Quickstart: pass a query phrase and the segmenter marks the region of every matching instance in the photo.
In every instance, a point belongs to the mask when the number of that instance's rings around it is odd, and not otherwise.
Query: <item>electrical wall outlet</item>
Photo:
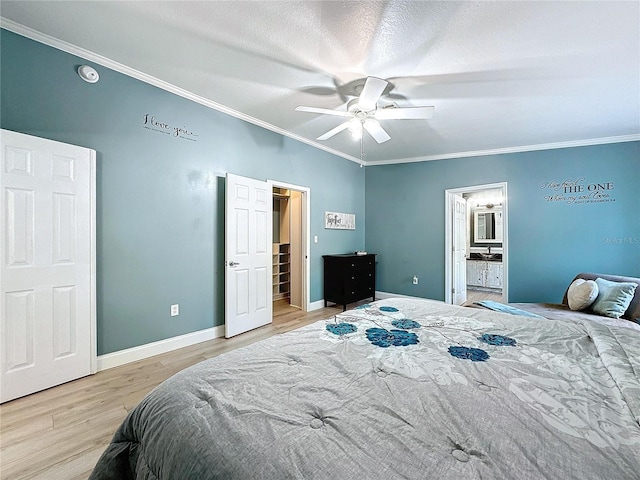
[[[173,316],[178,316],[179,314],[179,304],[172,304],[170,308],[170,315]]]
[[[413,278],[412,283],[415,285],[419,284],[418,283],[418,277],[414,275]]]

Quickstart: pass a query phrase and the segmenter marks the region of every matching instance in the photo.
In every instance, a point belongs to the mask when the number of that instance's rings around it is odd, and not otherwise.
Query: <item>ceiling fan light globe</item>
[[[359,140],[362,136],[362,130],[363,128],[362,123],[358,118],[354,118],[349,121],[348,129],[351,135],[354,140]]]

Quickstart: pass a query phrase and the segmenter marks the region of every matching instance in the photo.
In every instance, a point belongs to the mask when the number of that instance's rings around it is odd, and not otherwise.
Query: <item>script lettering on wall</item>
[[[592,203],[615,202],[613,195],[614,185],[612,181],[589,181],[584,177],[579,177],[575,179],[567,179],[561,182],[554,180],[542,183],[540,188],[547,191],[544,199],[550,202],[558,202],[570,204],[583,204]]]
[[[172,137],[196,142],[198,135],[184,127],[180,127],[174,126],[164,121],[162,121],[153,115],[147,113],[143,115],[143,120],[142,124],[143,128],[156,132],[171,136]]]

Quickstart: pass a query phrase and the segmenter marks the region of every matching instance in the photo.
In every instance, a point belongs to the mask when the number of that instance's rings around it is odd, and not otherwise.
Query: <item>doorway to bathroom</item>
[[[498,183],[464,187],[445,191],[445,302],[460,305],[468,304],[482,300],[493,300],[506,303],[508,298],[508,248],[507,183]]]

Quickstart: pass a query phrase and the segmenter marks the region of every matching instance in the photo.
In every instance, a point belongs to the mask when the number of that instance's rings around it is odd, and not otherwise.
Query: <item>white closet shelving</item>
[[[287,299],[290,297],[291,265],[290,226],[289,204],[290,194],[289,190],[280,188],[274,188],[273,195],[274,227],[274,234],[272,256],[272,280],[273,300]]]

